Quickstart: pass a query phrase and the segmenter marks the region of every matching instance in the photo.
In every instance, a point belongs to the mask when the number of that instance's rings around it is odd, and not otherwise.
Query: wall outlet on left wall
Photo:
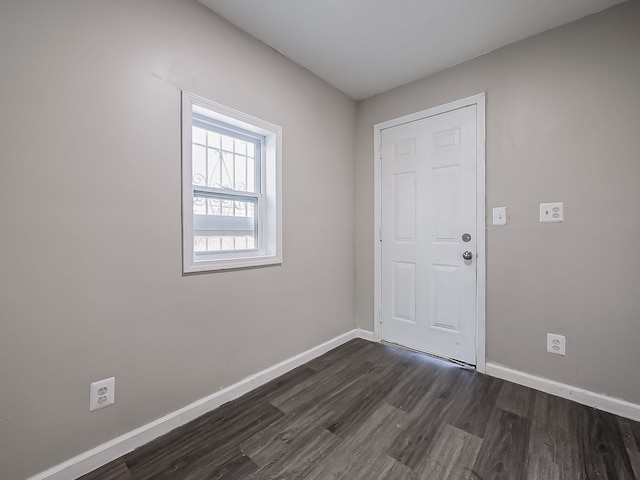
[[[547,336],[547,352],[558,355],[565,356],[565,347],[566,341],[565,336],[561,335],[548,333]]]
[[[111,377],[100,381],[94,382],[90,385],[90,411],[92,411],[112,405],[115,401],[115,377]]]

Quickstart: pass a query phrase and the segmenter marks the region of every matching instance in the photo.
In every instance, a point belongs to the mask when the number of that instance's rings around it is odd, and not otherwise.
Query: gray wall
[[[4,0],[0,4],[0,398],[0,476],[6,480],[23,479],[210,394],[245,377],[354,328],[354,174],[355,102],[267,47],[235,29],[193,0],[68,0],[64,1]],[[283,126],[283,212],[284,264],[280,267],[182,277],[181,273],[180,90],[184,89]],[[88,412],[89,382],[115,375],[116,405],[96,412]]]
[[[509,206],[512,221],[506,227],[487,227],[487,360],[551,379],[640,403],[638,371],[640,364],[640,256],[638,252],[640,226],[640,2],[631,2],[526,40],[360,103],[358,113],[356,147],[356,270],[357,320],[360,327],[373,330],[373,124],[481,92],[487,92],[487,219],[493,206]],[[565,222],[561,224],[539,224],[539,202],[565,201]],[[546,332],[567,335],[567,357],[546,354]]]

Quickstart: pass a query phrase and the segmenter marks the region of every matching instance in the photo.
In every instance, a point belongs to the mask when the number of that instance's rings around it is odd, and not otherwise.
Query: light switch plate
[[[540,203],[540,222],[563,222],[564,218],[564,213],[563,202],[557,202],[553,203]]]
[[[494,207],[493,210],[493,225],[499,226],[508,224],[507,223],[507,208],[505,207]]]

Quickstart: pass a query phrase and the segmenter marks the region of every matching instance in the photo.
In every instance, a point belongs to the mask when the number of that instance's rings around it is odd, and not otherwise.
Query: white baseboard
[[[66,461],[32,477],[28,480],[73,480],[94,470],[173,430],[206,413],[217,408],[227,402],[233,400],[307,362],[352,339],[359,338],[374,341],[374,333],[360,329],[354,329],[324,343],[248,377],[207,397],[201,399],[167,415]]]
[[[374,332],[360,329],[356,329],[357,333],[356,337],[359,338],[370,341],[375,342],[379,341],[378,340],[375,335]]]
[[[637,421],[640,421],[640,405],[623,400],[562,383],[516,370],[511,369],[501,365],[492,363],[486,363],[486,374],[557,396],[571,400],[581,404]]]

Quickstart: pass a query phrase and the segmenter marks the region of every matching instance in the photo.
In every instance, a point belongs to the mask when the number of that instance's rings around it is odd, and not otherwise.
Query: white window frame
[[[182,216],[183,274],[274,265],[282,264],[282,213],[281,197],[282,131],[281,127],[183,90],[182,95]],[[197,259],[194,254],[194,214],[193,210],[194,192],[192,165],[192,145],[193,117],[194,113],[209,119],[214,123],[230,129],[238,129],[263,138],[259,167],[259,192],[242,194],[256,199],[257,237],[256,249],[210,253]],[[229,191],[198,186],[197,190],[218,195],[227,195]]]

